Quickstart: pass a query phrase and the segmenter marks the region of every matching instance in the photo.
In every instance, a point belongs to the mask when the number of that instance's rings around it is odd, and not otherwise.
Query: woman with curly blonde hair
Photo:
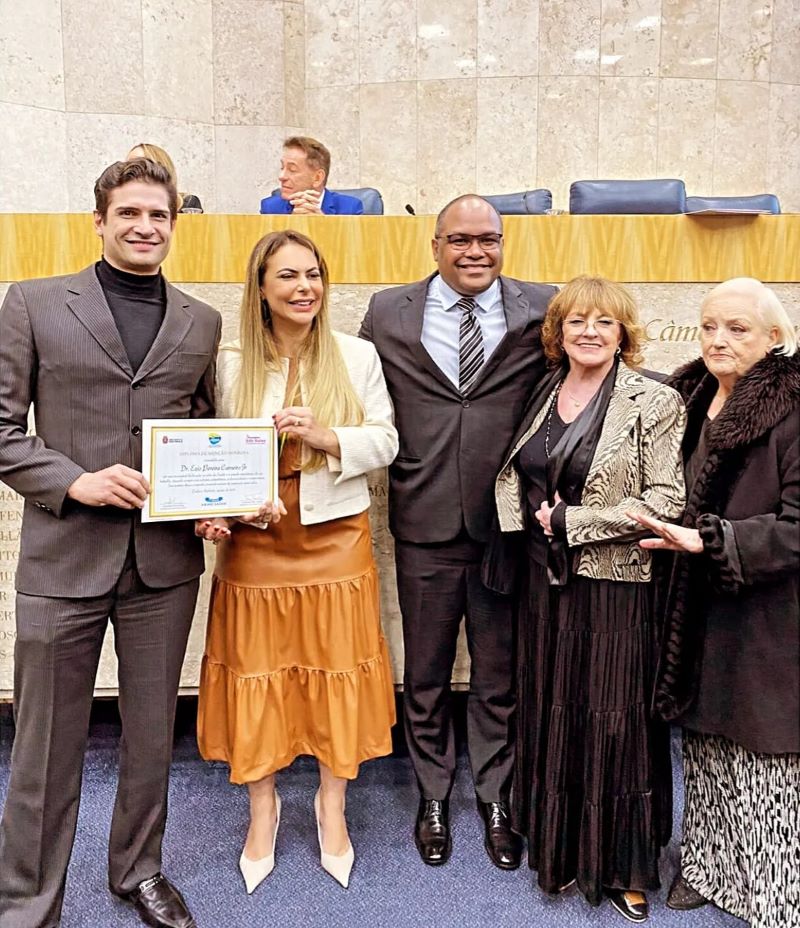
[[[528,838],[529,862],[545,892],[558,893],[575,882],[590,904],[598,905],[604,896],[630,921],[643,922],[649,913],[644,892],[658,887],[658,856],[671,831],[671,773],[667,727],[654,721],[650,713],[656,641],[651,595],[651,556],[636,545],[638,526],[627,511],[678,518],[685,498],[680,452],[685,410],[677,393],[634,370],[641,361],[642,330],[633,298],[623,286],[601,278],[579,277],[565,285],[550,301],[541,338],[553,370],[536,391],[496,482],[499,529],[487,566],[486,581],[517,596],[517,735],[513,794],[515,827]],[[503,542],[503,533],[518,533],[520,544],[515,547]]]

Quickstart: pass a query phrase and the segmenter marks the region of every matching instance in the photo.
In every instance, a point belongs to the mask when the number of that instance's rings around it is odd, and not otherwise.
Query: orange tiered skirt
[[[211,593],[205,654],[202,662],[198,722],[198,742],[203,758],[229,762],[232,783],[256,781],[290,764],[300,754],[311,754],[340,777],[356,778],[361,761],[391,753],[390,729],[395,720],[391,665],[380,623],[379,590],[367,512],[306,527],[299,519],[299,473],[292,472],[280,478],[280,494],[289,514],[266,531],[237,523],[230,538],[219,546]]]

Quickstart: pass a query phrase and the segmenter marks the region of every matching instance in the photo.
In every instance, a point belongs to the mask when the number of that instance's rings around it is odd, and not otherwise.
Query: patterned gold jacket
[[[572,571],[593,579],[644,582],[651,580],[652,554],[638,546],[637,539],[642,537],[641,527],[626,516],[626,511],[641,512],[664,520],[676,520],[683,510],[685,498],[681,442],[685,426],[685,408],[676,391],[640,374],[620,362],[597,448],[586,478],[580,505],[567,505],[565,513],[567,542],[572,552]],[[499,525],[502,532],[519,531],[525,528],[524,492],[513,459],[544,422],[550,403],[549,397],[509,451],[506,462],[496,479],[495,494]]]

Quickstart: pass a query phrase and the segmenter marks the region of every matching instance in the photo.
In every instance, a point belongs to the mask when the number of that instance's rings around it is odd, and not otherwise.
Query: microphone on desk
[[[412,216],[416,215],[414,208],[409,204],[405,204],[405,208],[406,212]]]

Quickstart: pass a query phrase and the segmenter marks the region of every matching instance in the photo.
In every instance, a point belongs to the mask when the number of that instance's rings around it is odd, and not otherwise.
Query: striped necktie
[[[483,339],[481,329],[474,313],[476,306],[475,300],[470,297],[463,297],[455,304],[462,312],[459,331],[459,389],[462,394],[469,391],[484,361]]]

